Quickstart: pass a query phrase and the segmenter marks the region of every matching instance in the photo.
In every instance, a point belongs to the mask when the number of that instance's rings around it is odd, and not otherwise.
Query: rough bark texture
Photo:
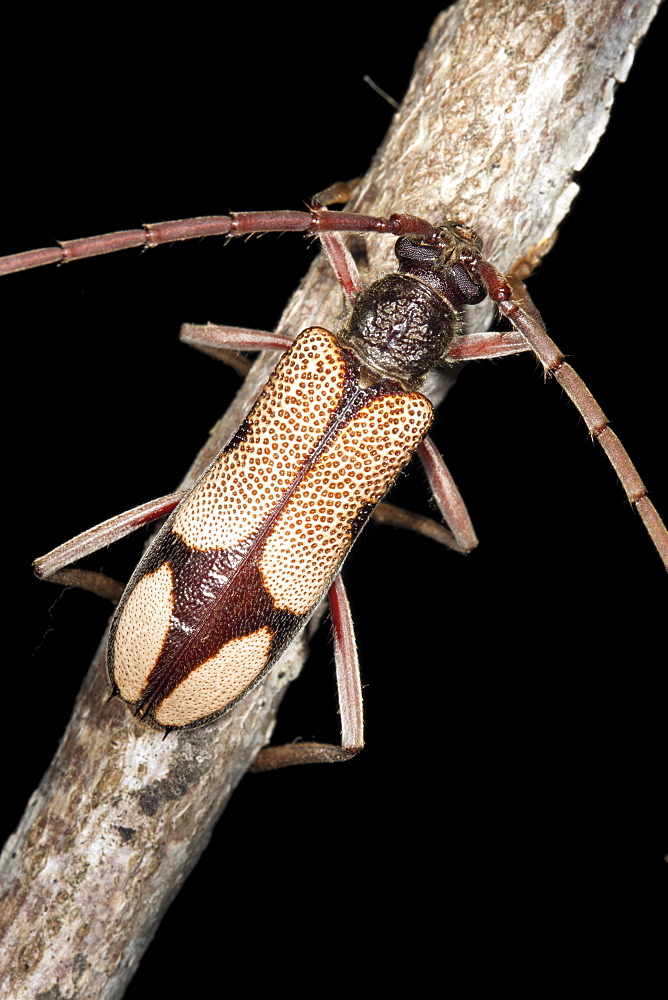
[[[103,640],[56,756],[3,854],[0,924],[4,937],[0,973],[0,995],[19,1000],[36,997],[120,997],[166,908],[198,858],[232,790],[270,736],[278,703],[306,653],[301,641],[229,717],[205,730],[175,735],[166,740],[135,723],[120,703],[108,702]],[[420,56],[409,92],[351,208],[380,215],[400,209],[437,221],[455,209],[458,216],[477,223],[489,257],[503,270],[534,247],[547,250],[577,190],[572,174],[584,166],[606,126],[616,84],[625,80],[637,46],[658,6],[653,0],[564,0],[558,2],[466,0],[440,15]],[[339,316],[343,302],[324,262],[318,260],[282,318],[280,330],[292,331]],[[191,480],[238,424],[272,368],[275,357],[260,360],[191,472]],[[391,241],[368,241],[369,274],[391,263]]]

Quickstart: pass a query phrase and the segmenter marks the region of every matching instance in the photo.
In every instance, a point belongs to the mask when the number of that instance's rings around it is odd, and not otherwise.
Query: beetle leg
[[[377,524],[413,531],[431,540],[456,551],[461,551],[455,541],[453,534],[439,522],[434,519],[397,506],[382,500],[375,508],[371,516]]]
[[[65,587],[74,587],[88,591],[98,596],[111,601],[114,605],[118,603],[125,589],[125,584],[107,575],[94,571],[83,570],[76,568],[67,568],[57,571],[48,577],[48,581]]]
[[[362,291],[363,285],[355,262],[344,240],[337,232],[321,232],[319,238],[324,252],[336,277],[351,305],[353,304],[357,295]],[[351,196],[359,182],[359,178],[346,183],[340,182],[314,196],[311,203],[312,210],[318,212],[326,212],[326,205],[346,202]]]
[[[233,368],[240,376],[246,377],[253,363],[239,351],[286,350],[291,346],[292,340],[286,336],[258,330],[228,326],[221,326],[209,323],[201,325],[186,323],[180,327],[179,339],[184,343]]]
[[[122,538],[138,528],[170,513],[185,495],[185,491],[177,491],[138,506],[105,521],[83,532],[34,561],[33,568],[36,575],[41,579],[67,586],[77,586],[109,599],[118,601],[125,586],[99,573],[67,568],[72,563]]]
[[[356,264],[342,237],[335,233],[323,233],[319,237],[324,252],[350,304],[354,303],[356,297],[362,290],[362,284]]]
[[[334,204],[345,204],[351,199],[355,191],[360,185],[362,178],[358,177],[345,182],[339,181],[313,196],[311,200],[312,208],[328,206]]]
[[[292,346],[293,341],[284,335],[252,329],[212,324],[194,324],[186,323],[181,326],[179,334],[180,340],[192,347],[216,357],[219,350],[244,351],[279,350],[283,351]]]
[[[418,447],[418,453],[427,475],[433,496],[444,519],[452,531],[453,539],[450,547],[464,554],[469,552],[478,545],[478,540],[461,495],[442,457],[430,438],[426,437]]]
[[[520,332],[514,331],[494,331],[456,336],[448,348],[447,361],[457,362],[498,358],[532,350],[526,339]]]
[[[266,747],[260,753],[251,768],[254,773],[298,764],[338,762],[350,759],[363,748],[363,706],[360,673],[351,611],[341,576],[339,573],[329,588],[329,599],[332,622],[337,683],[342,732],[341,745],[308,742]]]
[[[465,505],[452,476],[438,450],[428,436],[419,447],[418,452],[428,477],[433,496],[445,521],[452,530],[446,528],[434,519],[409,511],[386,502],[378,503],[372,514],[372,518],[378,523],[414,531],[434,541],[462,554],[467,554],[479,544]]]

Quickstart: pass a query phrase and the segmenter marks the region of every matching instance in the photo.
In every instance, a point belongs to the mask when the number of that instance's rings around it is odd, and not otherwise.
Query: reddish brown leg
[[[131,509],[89,529],[34,561],[33,568],[36,575],[42,579],[68,586],[76,586],[112,600],[119,600],[125,585],[99,573],[69,568],[70,564],[121,539],[138,528],[170,513],[185,495],[185,491],[177,491]]]
[[[350,200],[355,191],[360,185],[362,178],[355,178],[346,182],[336,182],[312,197],[311,202],[312,207],[315,208],[337,204],[345,204]]]
[[[75,567],[60,570],[46,578],[50,582],[66,587],[74,587],[78,589],[86,590],[102,598],[110,601],[114,604],[118,603],[125,589],[125,584],[107,575],[94,571],[83,570]]]
[[[379,503],[374,510],[372,516],[377,523],[413,531],[462,554],[467,554],[479,544],[464,502],[442,457],[430,438],[426,438],[418,451],[429,480],[431,491],[442,515],[451,530],[431,518],[408,511],[386,502]]]
[[[285,336],[268,332],[243,328],[210,324],[201,325],[186,323],[181,326],[179,336],[184,343],[228,365],[245,378],[253,363],[237,351],[286,350],[292,345],[292,340]]]
[[[372,519],[379,524],[412,531],[455,551],[462,551],[454,542],[453,534],[439,522],[425,515],[418,514],[387,502],[381,501],[375,508],[372,514]]]
[[[341,237],[333,233],[321,233],[320,242],[330,264],[350,304],[354,303],[356,297],[362,289],[362,285],[357,268],[350,252]]]
[[[341,576],[337,575],[329,590],[329,596],[334,642],[334,650],[342,732],[341,746],[310,742],[267,747],[262,750],[251,768],[253,772],[272,770],[297,764],[338,762],[348,760],[361,750],[364,744],[363,733],[363,706],[360,673],[351,612]]]
[[[363,287],[357,267],[342,237],[335,233],[321,232],[319,238],[324,252],[339,282],[351,305]],[[357,182],[349,182],[349,185],[337,184],[315,196],[312,201],[312,209],[319,212],[324,211],[326,205],[348,200]]]
[[[241,351],[280,350],[284,351],[291,347],[293,341],[286,336],[269,332],[230,326],[220,326],[212,324],[197,325],[193,324],[183,324],[179,334],[181,341],[206,352],[209,349],[225,349]]]
[[[448,350],[447,360],[451,362],[459,362],[498,358],[532,350],[524,336],[516,331],[489,331],[481,333],[461,335],[454,338]]]
[[[469,552],[479,544],[463,500],[452,477],[439,452],[428,436],[418,448],[418,453],[425,469],[434,498],[444,519],[451,529],[453,537],[450,547],[464,554]]]

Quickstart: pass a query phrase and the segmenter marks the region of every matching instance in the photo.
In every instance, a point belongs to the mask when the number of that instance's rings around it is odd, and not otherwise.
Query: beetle
[[[230,710],[261,679],[309,619],[329,586],[336,643],[343,754],[315,743],[283,751],[279,765],[311,759],[341,760],[362,747],[361,689],[350,614],[338,572],[350,546],[390,484],[419,445],[439,507],[452,531],[445,544],[466,553],[478,543],[458,493],[432,445],[421,443],[432,421],[432,407],[419,391],[431,369],[439,365],[531,349],[568,394],[610,460],[668,569],[668,535],[636,472],[598,404],[549,338],[524,286],[513,287],[482,255],[482,240],[462,222],[448,222],[439,227],[410,215],[394,214],[386,218],[325,211],[322,204],[349,199],[333,189],[313,202],[310,212],[251,212],[153,225],[3,260],[4,271],[18,271],[46,263],[95,255],[99,247],[155,246],[170,240],[222,233],[231,237],[258,232],[305,231],[319,237],[353,309],[348,322],[336,336],[316,328],[305,330],[289,348],[250,414],[189,495],[182,499],[132,577],[112,623],[107,660],[112,687],[138,715],[165,729],[199,726]],[[364,288],[339,232],[374,232],[394,236],[399,270]],[[62,575],[62,566],[99,546],[98,535],[119,537],[157,511],[141,509],[87,534],[38,562],[39,576]],[[465,336],[463,307],[488,296],[512,323],[518,334]],[[205,327],[196,335],[210,346],[271,346],[271,338]],[[156,516],[166,513],[161,501]]]
[[[139,716],[165,729],[199,726],[230,710],[261,678],[309,620],[328,586],[335,629],[344,757],[362,747],[361,694],[352,623],[338,571],[361,527],[418,445],[436,498],[452,533],[442,532],[448,545],[466,553],[478,543],[458,494],[434,447],[423,441],[434,415],[429,401],[418,391],[436,365],[527,349],[527,337],[547,363],[543,326],[518,304],[506,280],[482,257],[481,239],[461,222],[438,227],[409,215],[392,215],[387,219],[323,210],[319,199],[309,212],[251,213],[154,226],[126,235],[103,237],[105,245],[149,240],[152,244],[211,231],[240,235],[251,232],[298,230],[317,234],[353,307],[349,320],[336,337],[316,327],[305,331],[289,347],[249,416],[189,494],[181,500],[130,581],[112,623],[108,659],[111,686]],[[176,507],[171,497],[154,508],[133,512],[82,536],[36,563],[39,573],[62,581],[62,567],[142,523]],[[363,288],[352,259],[338,232],[379,231],[395,237],[399,270]],[[481,301],[488,294],[511,319],[520,334],[464,336],[463,306]],[[2,270],[22,270],[61,254],[70,259],[97,252],[98,239],[2,260]],[[214,345],[254,347],[258,337],[204,327],[197,336]],[[291,749],[295,759],[342,759],[334,749],[311,744]],[[587,422],[600,424],[602,443],[612,436],[600,414]],[[643,508],[649,504],[634,481],[631,487]],[[551,362],[559,379],[565,378],[569,367]],[[326,201],[349,199],[334,190]],[[581,390],[572,390],[582,406]]]

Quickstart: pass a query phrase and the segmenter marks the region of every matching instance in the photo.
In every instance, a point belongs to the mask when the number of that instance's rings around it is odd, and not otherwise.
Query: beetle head
[[[475,231],[462,222],[451,221],[437,229],[433,235],[409,235],[399,238],[395,246],[395,251],[402,273],[409,274],[423,281],[436,289],[455,305],[478,303],[486,296],[485,286],[477,271],[477,264],[481,257],[482,241]]]

